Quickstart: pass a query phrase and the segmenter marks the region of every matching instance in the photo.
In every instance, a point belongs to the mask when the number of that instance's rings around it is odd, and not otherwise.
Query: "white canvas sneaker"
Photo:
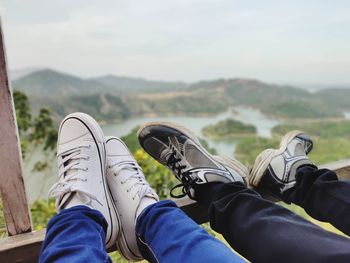
[[[117,241],[117,246],[121,254],[128,260],[142,260],[143,258],[138,248],[137,239],[135,230],[136,222],[138,215],[148,206],[159,201],[158,195],[154,191],[147,182],[141,169],[127,147],[119,138],[113,137],[106,137],[107,163],[107,179],[117,210],[117,212],[120,218],[120,225],[121,227],[120,236]]]
[[[58,212],[64,209],[79,205],[84,205],[101,212],[108,224],[106,236],[106,249],[115,244],[119,231],[119,224],[116,210],[109,192],[105,175],[106,167],[106,156],[104,135],[100,127],[92,117],[83,113],[74,113],[67,116],[62,122],[60,126],[58,136],[57,151],[59,174],[59,181],[53,185],[48,194],[56,199],[56,208]]]

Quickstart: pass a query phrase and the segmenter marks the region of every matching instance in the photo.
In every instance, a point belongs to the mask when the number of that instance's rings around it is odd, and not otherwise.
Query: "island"
[[[203,135],[212,139],[225,139],[236,138],[256,136],[257,131],[255,126],[250,124],[245,124],[239,121],[232,119],[228,119],[220,121],[218,123],[206,126],[202,130]]]

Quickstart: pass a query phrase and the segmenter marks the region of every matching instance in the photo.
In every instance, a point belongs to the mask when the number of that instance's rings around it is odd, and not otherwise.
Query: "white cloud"
[[[239,1],[189,0],[160,0],[144,1],[126,0],[122,1],[64,0],[57,1],[37,0],[5,0],[0,7],[3,14],[9,61],[12,68],[19,68],[29,66],[45,66],[55,68],[75,74],[87,76],[110,73],[160,79],[191,81],[201,79],[242,76],[247,77],[255,77],[272,82],[309,82],[350,83],[350,77],[344,68],[350,65],[350,36],[348,32],[350,20],[350,3],[340,0],[330,3],[315,1],[263,1],[243,0]]]

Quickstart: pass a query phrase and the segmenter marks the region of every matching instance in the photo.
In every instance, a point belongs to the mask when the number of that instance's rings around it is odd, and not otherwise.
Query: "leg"
[[[189,218],[171,201],[159,201],[158,197],[154,190],[150,186],[146,180],[140,168],[126,146],[119,138],[113,137],[107,137],[106,144],[108,161],[107,176],[108,183],[119,214],[121,219],[121,227],[120,238],[116,241],[122,255],[128,259],[133,260],[138,260],[145,258],[152,262],[245,262],[221,242],[212,237]]]
[[[297,130],[287,134],[283,139],[279,150],[268,149],[258,157],[250,176],[246,168],[236,160],[211,156],[200,144],[197,138],[188,130],[175,124],[163,123],[150,123],[142,128],[139,132],[139,140],[142,147],[157,160],[170,168],[178,179],[182,181],[183,192],[197,200],[209,209],[210,221],[213,228],[222,233],[230,244],[245,257],[255,262],[346,262],[350,260],[350,242],[347,238],[328,232],[305,220],[286,209],[262,198],[255,192],[246,187],[248,179],[255,186],[263,186],[269,193],[277,195],[284,191],[293,187],[294,174],[296,167],[310,163],[305,154],[311,150],[310,140]],[[275,181],[276,173],[278,177]]]
[[[326,169],[318,169],[314,166],[308,165],[299,168],[296,175],[296,183],[295,187],[285,192],[282,196],[282,200],[288,203],[294,203],[303,207],[308,214],[317,220],[329,222],[347,235],[350,235],[350,181],[339,181],[335,173]]]
[[[58,214],[49,221],[45,240],[41,251],[40,262],[110,262],[104,246],[108,248],[115,244],[119,231],[119,222],[117,213],[107,188],[105,169],[106,159],[104,136],[97,123],[88,115],[81,113],[76,113],[68,116],[62,121],[59,130],[57,150],[59,169],[59,179],[50,190],[50,195],[55,197]]]
[[[235,183],[225,184],[220,183],[212,185],[195,186],[196,199],[202,204],[208,207],[210,222],[213,229],[221,233],[232,247],[238,252],[253,262],[348,262],[350,259],[350,240],[346,238],[324,230],[284,208],[267,200],[261,198],[259,194],[239,183]]]
[[[350,202],[350,182],[338,181],[337,177],[335,173],[326,169],[318,170],[309,160],[307,155],[312,149],[312,142],[310,138],[304,134],[298,131],[293,131],[286,134],[282,139],[279,149],[268,149],[262,152],[256,159],[250,178],[250,183],[261,193],[278,200],[282,200],[288,203],[292,202],[303,207],[312,217],[321,221],[328,221],[345,233],[350,234]]]
[[[186,216],[182,210],[178,208],[174,202],[170,201],[161,201],[147,208],[139,217],[137,221],[136,230],[139,240],[139,246],[144,258],[152,262],[242,262],[246,262],[238,256],[230,249],[221,242],[208,234],[205,230],[200,227],[196,223]]]
[[[61,212],[51,219],[47,227],[47,231],[44,243],[43,244],[39,262],[110,262],[110,259],[105,250],[105,240],[107,227],[107,223],[101,213],[85,206],[76,206],[71,208],[62,210]]]

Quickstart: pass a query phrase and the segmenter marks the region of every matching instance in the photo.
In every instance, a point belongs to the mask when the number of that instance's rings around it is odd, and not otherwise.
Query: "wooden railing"
[[[32,227],[23,179],[22,172],[22,162],[16,118],[14,106],[7,68],[4,43],[2,31],[0,22],[0,136],[0,190],[3,206],[4,217],[8,234],[7,238],[0,239],[0,262],[37,262],[41,245],[45,236],[45,230],[36,231],[32,231]],[[190,217],[195,221],[200,224],[208,221],[207,211],[192,200],[184,198],[176,201],[177,205]],[[350,179],[350,160],[344,160],[322,166],[322,168],[328,168],[335,171],[341,179]]]

